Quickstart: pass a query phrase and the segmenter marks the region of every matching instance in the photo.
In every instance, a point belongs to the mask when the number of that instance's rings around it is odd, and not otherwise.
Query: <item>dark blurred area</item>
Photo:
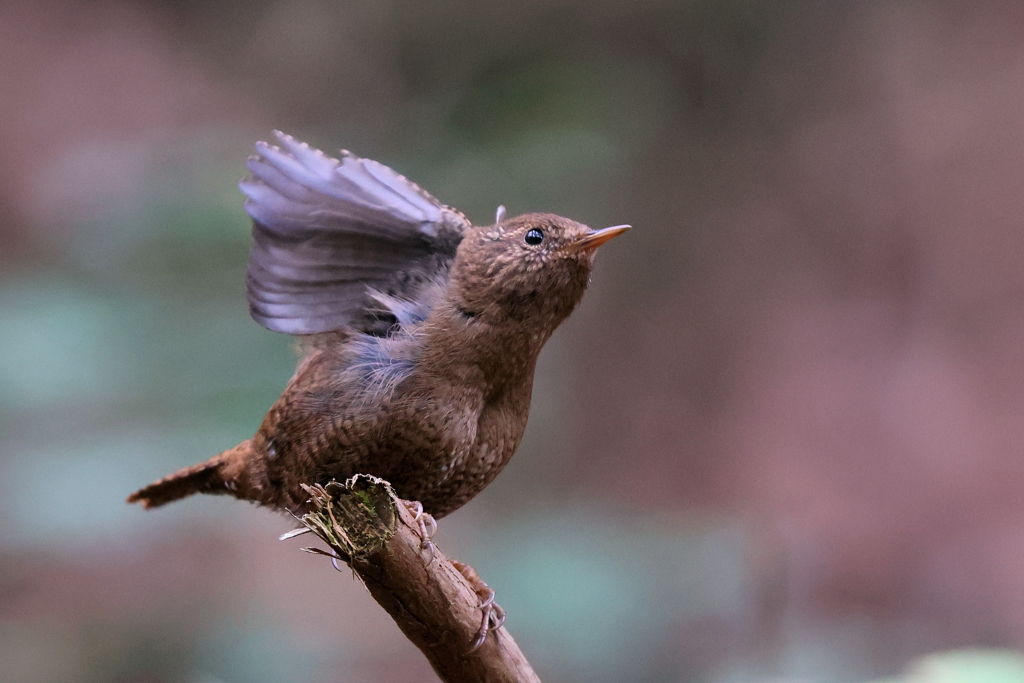
[[[544,681],[710,682],[973,681],[1024,681],[1024,422],[1024,4],[1014,2],[647,0],[332,3],[317,1],[14,2],[0,3],[0,680],[11,683],[409,682],[435,679],[425,662],[355,580],[277,538],[292,522],[226,498],[191,499],[147,514],[122,502],[131,490],[249,437],[295,367],[289,338],[260,329],[247,315],[243,284],[250,229],[236,185],[253,142],[278,127],[330,152],[341,146],[391,165],[479,223],[491,221],[497,205],[565,214],[595,227],[630,222],[636,229],[602,250],[590,293],[541,356],[527,438],[509,467],[487,491],[441,524],[438,546],[473,565],[497,591],[511,630]]]

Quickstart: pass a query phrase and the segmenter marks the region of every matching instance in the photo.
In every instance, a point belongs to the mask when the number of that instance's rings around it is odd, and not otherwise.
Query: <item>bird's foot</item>
[[[453,566],[463,575],[480,598],[481,624],[472,645],[467,654],[474,652],[484,643],[488,634],[493,631],[497,631],[503,624],[506,616],[504,610],[494,602],[496,592],[487,585],[470,565],[456,560],[451,560]]]
[[[424,511],[422,503],[418,501],[406,501],[407,506],[414,515],[414,519],[417,523],[421,539],[420,550],[429,552],[428,566],[434,561],[436,553],[436,546],[431,540],[437,529],[437,524],[435,519],[428,513]]]

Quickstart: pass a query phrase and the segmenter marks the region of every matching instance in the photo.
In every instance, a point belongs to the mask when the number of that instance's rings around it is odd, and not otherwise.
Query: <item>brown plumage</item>
[[[495,226],[477,227],[386,166],[348,154],[336,161],[280,133],[284,151],[260,142],[248,165],[254,176],[241,183],[254,224],[254,244],[247,276],[252,317],[269,329],[307,336],[307,350],[294,375],[253,438],[201,464],[181,470],[132,494],[128,500],[151,508],[194,493],[225,493],[277,509],[300,512],[308,497],[299,485],[369,473],[389,480],[402,498],[421,501],[426,511],[439,518],[463,505],[492,481],[516,450],[526,425],[536,358],[545,342],[579,302],[587,285],[597,246],[627,229],[627,225],[595,231],[573,221],[550,214],[529,214],[508,220],[500,208]]]

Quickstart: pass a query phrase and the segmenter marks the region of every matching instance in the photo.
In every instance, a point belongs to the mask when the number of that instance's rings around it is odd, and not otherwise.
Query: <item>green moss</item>
[[[304,486],[315,509],[302,517],[300,521],[340,556],[346,560],[369,555],[381,549],[394,533],[398,500],[391,487],[386,481],[367,475],[356,475],[343,484],[333,481],[324,486],[318,485]]]

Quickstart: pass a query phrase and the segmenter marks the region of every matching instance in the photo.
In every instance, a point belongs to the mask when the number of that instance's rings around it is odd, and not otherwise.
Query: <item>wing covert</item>
[[[245,209],[253,219],[253,242],[247,273],[247,291],[252,317],[267,329],[294,334],[313,334],[343,328],[378,304],[367,293],[372,290],[414,300],[418,286],[436,279],[439,270],[446,270],[469,223],[460,213],[445,206],[421,188],[383,164],[344,152],[341,159],[334,159],[276,130],[282,149],[260,141],[247,165],[252,175],[238,184],[246,196]]]

